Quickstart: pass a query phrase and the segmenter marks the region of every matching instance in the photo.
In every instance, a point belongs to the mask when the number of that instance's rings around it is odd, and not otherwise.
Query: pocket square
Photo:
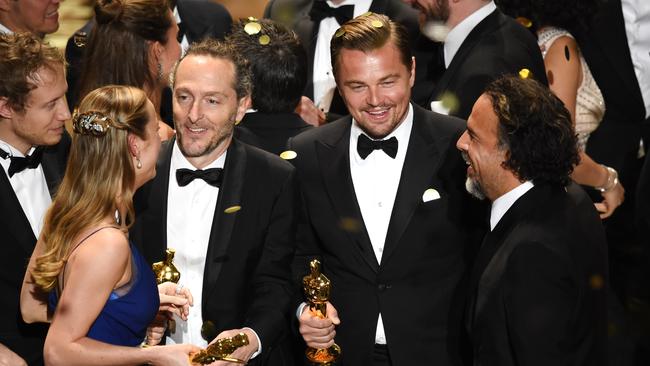
[[[422,197],[423,202],[427,202],[439,199],[441,197],[438,191],[432,188],[426,189]]]

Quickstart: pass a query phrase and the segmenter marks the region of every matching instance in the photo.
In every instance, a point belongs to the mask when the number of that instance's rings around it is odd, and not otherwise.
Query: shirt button
[[[378,250],[381,254],[383,251],[383,247],[379,247]]]

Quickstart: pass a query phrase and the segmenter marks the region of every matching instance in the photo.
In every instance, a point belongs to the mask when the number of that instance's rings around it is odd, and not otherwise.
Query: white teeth
[[[47,14],[46,13],[46,17],[51,17],[57,14],[58,13],[58,9],[56,10],[55,10]]]
[[[205,128],[187,128],[192,132],[193,132],[197,133],[202,132],[206,130]]]

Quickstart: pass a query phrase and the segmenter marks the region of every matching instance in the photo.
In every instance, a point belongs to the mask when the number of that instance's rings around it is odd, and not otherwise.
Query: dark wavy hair
[[[242,56],[248,60],[252,76],[252,92],[251,96],[253,108],[264,113],[280,113],[293,112],[299,102],[307,81],[307,55],[296,34],[283,25],[267,19],[254,20],[253,22],[260,24],[261,28],[260,32],[252,35],[245,31],[245,26],[253,21],[247,19],[243,19],[233,25],[232,32],[226,39],[228,43],[232,44]],[[269,38],[265,44],[265,36]]]
[[[499,0],[495,0],[496,4],[502,12],[514,18],[521,17],[527,18],[533,22],[533,31],[543,26],[553,26],[565,29],[571,31],[586,29],[604,1],[602,0]]]
[[[149,55],[150,42],[158,41],[162,44],[167,44],[167,31],[173,24],[173,20],[169,14],[170,10],[168,0],[98,0],[95,6],[95,25],[90,35],[85,53],[79,85],[79,99],[83,98],[90,91],[98,87],[110,84],[127,85],[145,89],[156,85],[156,75],[151,69],[151,61]]]
[[[497,132],[499,145],[508,151],[504,167],[510,170],[522,181],[531,180],[536,184],[545,183],[566,186],[569,182],[574,167],[579,161],[577,137],[572,124],[570,114],[561,100],[554,95],[549,89],[533,79],[523,79],[513,76],[504,76],[489,84],[484,92],[492,102],[493,109],[499,121]]]

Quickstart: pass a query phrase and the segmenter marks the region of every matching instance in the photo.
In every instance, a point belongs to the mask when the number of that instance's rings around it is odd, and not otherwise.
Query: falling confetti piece
[[[517,17],[516,20],[518,22],[522,25],[527,28],[530,28],[532,25],[533,24],[531,20],[525,17]]]
[[[231,214],[237,212],[241,210],[241,206],[237,205],[229,207],[224,210],[224,213],[229,214]]]
[[[267,35],[263,35],[259,37],[259,40],[258,40],[261,45],[268,45],[270,42],[270,37]]]
[[[247,23],[244,28],[244,30],[247,34],[252,35],[258,34],[261,30],[261,25],[258,23],[253,21],[248,23]]]
[[[531,75],[531,71],[529,70],[530,69],[524,68],[519,71],[519,77],[522,79],[526,79],[530,77]]]
[[[291,160],[297,157],[297,153],[296,152],[291,150],[289,150],[282,152],[280,155],[281,158],[285,160]]]

